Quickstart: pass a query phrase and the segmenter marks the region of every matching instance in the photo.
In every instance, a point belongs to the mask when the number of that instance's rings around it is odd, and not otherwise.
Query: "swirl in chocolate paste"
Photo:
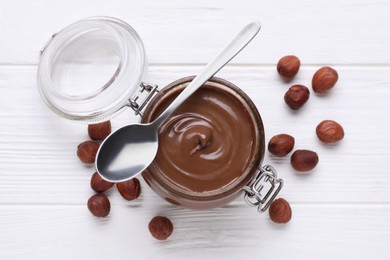
[[[255,134],[255,129],[253,121],[245,106],[232,94],[215,87],[203,86],[186,101],[159,129],[159,150],[150,170],[155,167],[165,180],[187,191],[199,193],[212,192],[225,187],[232,183],[246,172],[254,156]],[[179,93],[177,92],[163,100],[153,114],[152,119],[159,115]]]

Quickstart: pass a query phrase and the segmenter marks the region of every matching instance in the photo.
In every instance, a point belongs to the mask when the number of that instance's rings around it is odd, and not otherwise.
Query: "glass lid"
[[[42,49],[38,70],[38,88],[41,96],[49,108],[61,116],[69,119],[88,122],[99,122],[111,118],[129,104],[129,100],[136,92],[146,71],[147,64],[144,46],[138,33],[128,24],[118,19],[109,17],[91,17],[72,24],[55,34]]]

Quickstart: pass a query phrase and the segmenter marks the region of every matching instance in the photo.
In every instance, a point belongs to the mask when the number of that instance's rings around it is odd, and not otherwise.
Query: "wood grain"
[[[234,205],[210,211],[191,211],[172,206],[158,207],[150,201],[140,203],[128,202],[126,206],[114,205],[109,216],[104,219],[93,218],[84,206],[0,206],[0,225],[2,242],[0,248],[2,259],[133,259],[147,260],[153,258],[164,259],[198,259],[203,256],[209,259],[239,259],[246,257],[266,259],[370,259],[374,255],[377,260],[387,260],[389,256],[388,243],[390,239],[390,229],[388,223],[390,212],[390,206],[370,206],[366,207],[337,205],[292,205],[293,213],[292,221],[286,225],[277,225],[270,222],[267,215],[254,214],[253,209]],[[173,234],[168,240],[163,242],[152,239],[147,229],[148,222],[156,214],[170,216],[175,228]]]
[[[106,1],[102,0],[87,0],[83,1],[71,0],[55,2],[48,0],[25,1],[0,1],[1,18],[0,29],[2,33],[0,44],[0,64],[37,64],[39,51],[52,34],[75,21],[89,16],[104,15],[118,17],[128,22],[138,31],[144,41],[150,62],[154,64],[168,63],[173,64],[206,63],[242,25],[253,18],[262,22],[263,28],[258,38],[233,62],[238,63],[263,64],[275,63],[282,56],[289,53],[296,54],[307,64],[389,64],[390,56],[390,46],[383,37],[388,34],[390,2],[381,0],[333,1],[312,2],[307,0],[283,1],[263,1],[243,0],[238,2],[221,0],[213,1],[202,0],[187,2],[176,0],[165,1],[153,0],[147,2],[140,0],[125,1],[121,0]]]
[[[2,123],[0,130],[0,259],[241,259],[248,258],[271,259],[390,259],[390,177],[388,168],[390,141],[390,50],[388,29],[390,25],[390,2],[381,0],[280,1],[225,1],[134,0],[34,1],[0,1],[0,119]],[[261,33],[245,50],[217,75],[236,84],[246,92],[258,107],[265,125],[266,142],[275,134],[288,133],[295,137],[297,149],[310,149],[319,153],[320,162],[311,174],[298,174],[290,167],[289,158],[276,158],[267,153],[263,161],[276,167],[285,184],[280,196],[291,202],[293,213],[292,221],[286,225],[276,225],[270,222],[267,214],[259,215],[240,198],[225,207],[206,211],[193,211],[170,205],[161,199],[142,181],[142,194],[138,201],[128,202],[122,199],[115,188],[107,192],[112,204],[111,214],[105,219],[94,218],[87,210],[86,201],[94,192],[88,186],[94,168],[81,165],[76,156],[76,145],[88,138],[86,126],[59,118],[44,105],[37,90],[36,75],[40,49],[50,36],[65,26],[79,19],[97,15],[106,15],[121,18],[136,28],[145,43],[150,67],[145,81],[164,86],[179,78],[196,74],[240,27],[250,20],[259,19],[263,25]],[[309,100],[301,110],[293,112],[284,104],[283,97],[289,86],[296,83],[310,87],[311,77],[317,68],[331,64],[339,73],[339,82],[329,95],[319,96],[312,92]],[[345,139],[337,145],[323,145],[315,135],[315,126],[324,119],[334,119],[344,126]],[[165,215],[172,219],[175,229],[169,241],[159,242],[151,238],[146,228],[149,221],[154,215]],[[296,78],[287,84],[276,73],[276,61],[285,54],[296,54],[303,64]],[[139,119],[128,110],[113,120],[114,129]]]

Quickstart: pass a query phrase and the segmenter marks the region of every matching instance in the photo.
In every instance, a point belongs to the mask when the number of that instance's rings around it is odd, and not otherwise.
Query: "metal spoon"
[[[245,26],[235,37],[230,40],[227,44],[205,68],[194,79],[158,118],[154,122],[147,124],[131,124],[123,127],[114,132],[103,141],[97,153],[95,165],[98,173],[107,181],[118,182],[128,180],[138,175],[150,165],[156,156],[158,148],[158,127],[189,97],[200,87],[223,67],[245,47],[257,34],[261,27],[259,22],[255,21]]]

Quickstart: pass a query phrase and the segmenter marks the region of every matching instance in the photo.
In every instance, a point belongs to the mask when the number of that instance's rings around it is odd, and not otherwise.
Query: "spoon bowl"
[[[101,144],[96,157],[96,166],[103,179],[112,182],[119,182],[129,180],[147,168],[152,162],[157,154],[158,146],[158,132],[155,124],[151,123],[152,124],[131,124],[123,127],[114,132]]]

